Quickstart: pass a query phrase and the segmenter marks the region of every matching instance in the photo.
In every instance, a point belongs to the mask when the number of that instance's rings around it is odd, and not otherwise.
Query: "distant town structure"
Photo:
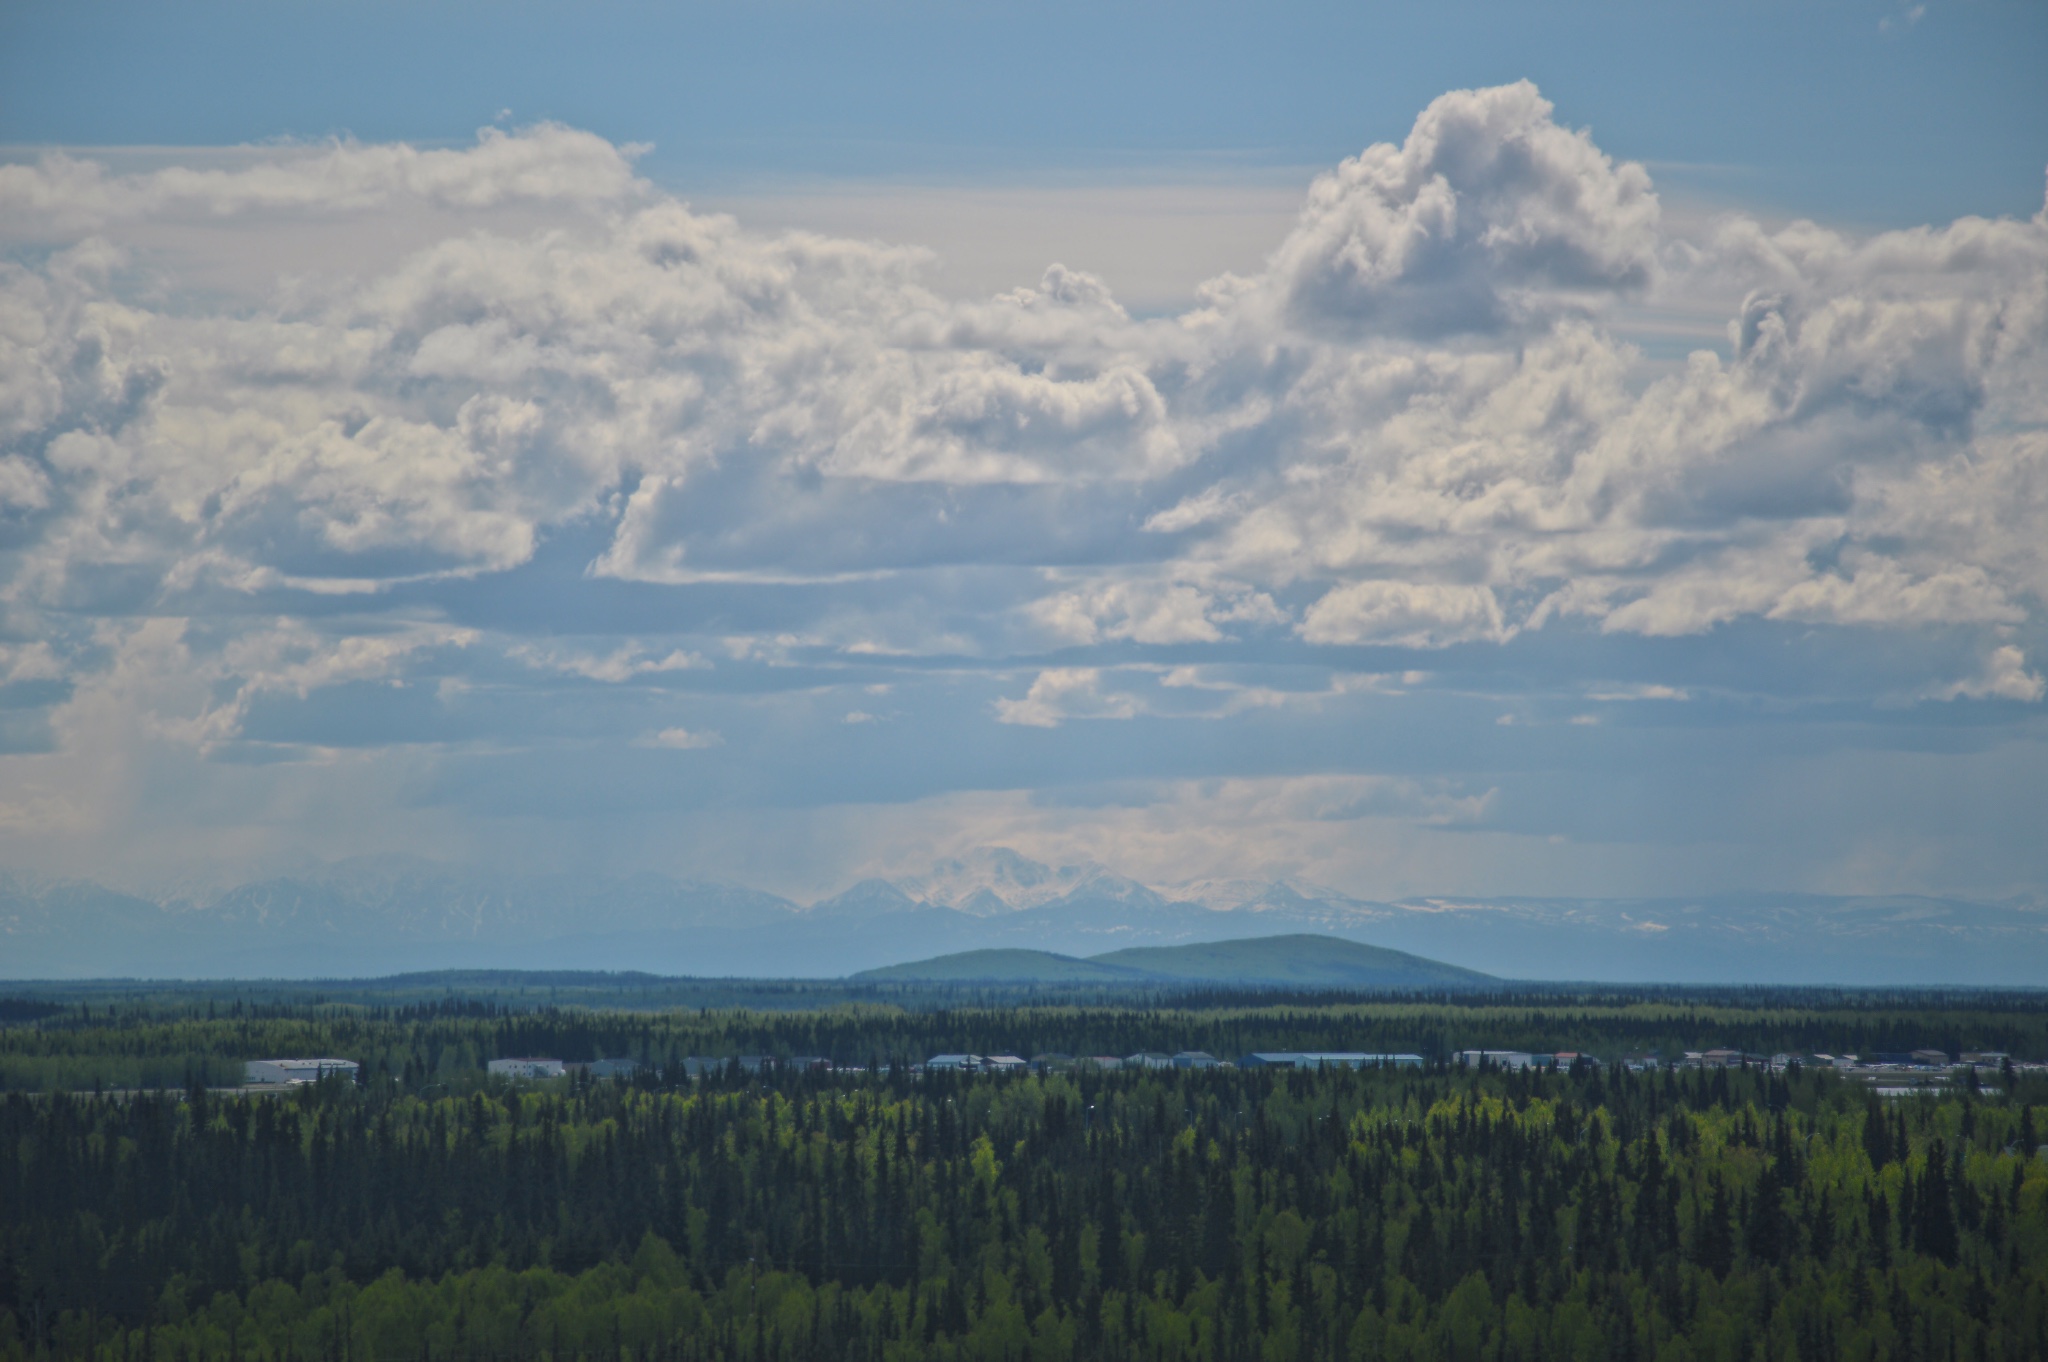
[[[631,1078],[643,1071],[647,1066],[637,1059],[629,1058],[606,1058],[568,1066],[579,1070],[594,1079]]]
[[[1549,1062],[1550,1056],[1539,1056],[1526,1052],[1503,1050],[1462,1050],[1457,1053],[1457,1059],[1461,1063],[1474,1068],[1484,1065],[1505,1069],[1519,1069],[1531,1067],[1539,1062]]]
[[[245,1062],[245,1082],[254,1085],[284,1084],[289,1085],[312,1083],[331,1075],[344,1075],[352,1081],[358,1079],[360,1067],[356,1061],[337,1058],[279,1058],[252,1060]]]
[[[1758,1067],[1781,1073],[1791,1068],[1831,1068],[1848,1080],[1874,1085],[1880,1097],[1945,1086],[1957,1081],[2010,1082],[2016,1076],[2048,1073],[2048,1063],[2017,1061],[2000,1051],[1967,1051],[1956,1057],[1935,1049],[1866,1055],[1794,1054],[1753,1055],[1734,1048],[1717,1048],[1668,1057],[1652,1052],[1629,1053],[1611,1062],[1633,1072],[1679,1069]],[[1233,1062],[1197,1049],[1176,1052],[1144,1051],[1121,1057],[1040,1051],[1027,1060],[1015,1054],[942,1053],[908,1067],[908,1072],[989,1075],[1028,1072],[1045,1074],[1084,1070],[1148,1069],[1152,1070],[1374,1068],[1426,1068],[1432,1061],[1414,1052],[1268,1051],[1246,1053]],[[1453,1050],[1449,1062],[1469,1068],[1569,1072],[1581,1065],[1600,1067],[1610,1062],[1583,1051],[1530,1052],[1499,1049]],[[749,1075],[776,1068],[864,1074],[863,1065],[844,1067],[823,1057],[742,1056],[730,1059],[688,1057],[678,1064],[682,1076],[706,1078],[736,1066]],[[599,1076],[631,1074],[646,1066],[624,1059],[574,1065]]]
[[[1418,1054],[1405,1053],[1327,1052],[1253,1052],[1242,1057],[1239,1063],[1244,1068],[1268,1067],[1308,1069],[1330,1067],[1362,1068],[1383,1065],[1399,1067],[1422,1067],[1426,1061]]]
[[[1664,1056],[1654,1052],[1632,1052],[1609,1061],[1583,1051],[1530,1052],[1500,1049],[1467,1049],[1450,1052],[1450,1063],[1470,1068],[1569,1072],[1583,1065],[1599,1068],[1610,1064],[1633,1072],[1753,1066],[1781,1073],[1791,1068],[1832,1068],[1849,1080],[1875,1084],[1880,1095],[1945,1086],[1974,1071],[1975,1081],[2007,1083],[2017,1075],[2048,1073],[2048,1063],[2016,1061],[2000,1051],[1967,1051],[1952,1059],[1947,1052],[1930,1049],[1860,1056],[1780,1052],[1765,1057],[1729,1047]],[[1266,1051],[1245,1053],[1233,1062],[1196,1049],[1176,1052],[1146,1051],[1122,1057],[1041,1051],[1026,1060],[1013,1053],[945,1052],[906,1067],[910,1076],[928,1072],[991,1075],[1025,1072],[1044,1074],[1125,1069],[1184,1070],[1278,1068],[1425,1068],[1434,1061],[1414,1052],[1313,1051]],[[670,1070],[688,1078],[706,1078],[736,1067],[750,1075],[777,1068],[845,1074],[870,1072],[864,1064],[845,1065],[821,1056],[741,1056],[734,1058],[691,1057],[670,1063]],[[646,1063],[623,1059],[566,1066],[600,1076],[623,1076],[650,1068]]]
[[[509,1057],[489,1060],[486,1067],[488,1073],[494,1076],[522,1079],[546,1079],[564,1076],[566,1069],[564,1062],[558,1059],[534,1057]]]
[[[968,1053],[950,1053],[931,1056],[923,1066],[926,1071],[945,1071],[995,1074],[1023,1072],[1033,1067],[1033,1063],[1013,1054],[1001,1054],[985,1056]]]
[[[1881,1096],[1898,1096],[1951,1086],[1959,1082],[2008,1084],[2016,1079],[2048,1073],[2048,1065],[2037,1061],[2015,1061],[2005,1051],[1967,1050],[1952,1058],[1946,1050],[1924,1048],[1906,1052],[1880,1052],[1865,1054],[1825,1054],[1772,1056],[1769,1067],[1778,1071],[1795,1063],[1803,1067],[1832,1067],[1842,1078],[1872,1087]]]

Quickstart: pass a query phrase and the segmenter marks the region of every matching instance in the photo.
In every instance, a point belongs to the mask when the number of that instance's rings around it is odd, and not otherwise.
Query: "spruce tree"
[[[1895,1158],[1885,1113],[1878,1097],[1872,1092],[1867,1095],[1862,1134],[1863,1147],[1873,1169],[1881,1169]]]
[[[1959,1248],[1946,1151],[1943,1141],[1937,1138],[1930,1146],[1916,1201],[1918,1214],[1917,1237],[1919,1251],[1950,1265],[1956,1264]]]

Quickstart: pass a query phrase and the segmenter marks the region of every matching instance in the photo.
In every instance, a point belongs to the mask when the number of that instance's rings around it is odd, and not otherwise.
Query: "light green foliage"
[[[727,1074],[696,1083],[455,1084],[433,1054],[475,1056],[583,1036],[592,1049],[762,1038],[932,1039],[937,1016],[322,1015],[95,1021],[32,1033],[84,1060],[96,1031],[110,1052],[298,1033],[316,1051],[347,1035],[384,1063],[361,1088],[336,1082],[272,1097],[8,1095],[0,1099],[0,1360],[88,1356],[110,1362],[426,1359],[1202,1359],[1613,1362],[2033,1362],[2048,1354],[2048,1163],[2020,1145],[2048,1137],[2048,1109],[2025,1089],[1880,1102],[1829,1073],[1418,1070],[1134,1072],[1003,1078]],[[1285,1037],[1377,1013],[1358,1003],[1180,1013],[975,1014],[970,1024],[1041,1037],[1135,1036],[1182,1024]],[[1598,1029],[1597,1008],[1579,1004],[1472,1022],[1506,1031]],[[1692,1027],[1764,1026],[1761,1013],[1731,1020],[1693,1011]],[[1451,1025],[1434,1005],[1406,1005],[1413,1025]]]

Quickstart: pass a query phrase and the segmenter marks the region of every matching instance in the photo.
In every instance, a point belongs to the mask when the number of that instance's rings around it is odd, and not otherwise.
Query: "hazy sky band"
[[[519,123],[551,118],[653,148],[646,169],[668,187],[694,195],[772,179],[1137,174],[1194,158],[1215,167],[1330,164],[1368,142],[1400,137],[1416,110],[1444,90],[1532,78],[1617,156],[1659,163],[1663,179],[1750,202],[1872,226],[2033,212],[2048,148],[2048,15],[2027,0],[1921,5],[1872,0],[1674,5],[1624,3],[1229,4],[686,3],[188,4],[29,2],[0,14],[0,142],[213,145],[295,136],[458,141],[505,110]]]

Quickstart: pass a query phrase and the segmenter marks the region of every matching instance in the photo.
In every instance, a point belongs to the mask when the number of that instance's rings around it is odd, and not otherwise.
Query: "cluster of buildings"
[[[563,1077],[571,1073],[583,1073],[593,1078],[631,1078],[647,1067],[632,1058],[614,1058],[583,1062],[536,1057],[507,1057],[487,1061],[486,1070],[491,1076],[535,1080]]]
[[[1965,1051],[1953,1056],[1939,1049],[1919,1049],[1908,1052],[1834,1055],[1823,1053],[1804,1055],[1776,1054],[1767,1061],[1771,1068],[1782,1070],[1796,1063],[1804,1067],[1829,1067],[1848,1073],[1882,1070],[1928,1070],[1948,1072],[1971,1069],[2000,1073],[2006,1066],[2035,1072],[2048,1071],[2048,1064],[2012,1060],[2010,1055],[2001,1051]]]
[[[355,1061],[336,1058],[278,1058],[246,1061],[244,1080],[248,1086],[292,1086],[313,1083],[332,1075],[344,1076],[352,1082],[359,1078],[359,1065]]]
[[[1280,1068],[1363,1067],[1383,1065],[1420,1067],[1424,1062],[1420,1055],[1353,1052],[1252,1052],[1235,1061],[1222,1060],[1205,1051],[1189,1050],[1175,1053],[1141,1051],[1127,1056],[1075,1056],[1059,1052],[1044,1052],[1027,1059],[1009,1054],[985,1056],[967,1053],[934,1055],[915,1070],[983,1073],[1044,1072],[1080,1068],[1103,1070],[1142,1069]]]
[[[1570,1051],[1550,1053],[1525,1052],[1509,1050],[1463,1050],[1456,1053],[1454,1062],[1470,1068],[1486,1067],[1505,1069],[1553,1068],[1568,1070],[1578,1063],[1600,1063],[1593,1055],[1582,1052]]]
[[[1850,1054],[1774,1055],[1765,1062],[1752,1057],[1750,1062],[1764,1062],[1774,1071],[1782,1071],[1793,1066],[1831,1068],[1845,1079],[1871,1085],[1881,1094],[1892,1095],[1969,1080],[2004,1082],[2007,1074],[2048,1074],[2048,1063],[2013,1060],[2007,1053],[1998,1051],[1966,1051],[1954,1056],[1939,1049],[1921,1049],[1908,1052],[1888,1052],[1863,1055]]]
[[[1954,1055],[1939,1049],[1925,1048],[1904,1052],[1880,1052],[1867,1055],[1781,1052],[1766,1056],[1733,1049],[1687,1051],[1670,1066],[1682,1068],[1721,1068],[1758,1067],[1781,1073],[1796,1067],[1807,1069],[1831,1069],[1849,1078],[1877,1079],[1889,1076],[1932,1076],[1946,1079],[1972,1070],[1982,1075],[2002,1075],[2007,1067],[2024,1072],[2048,1072],[2048,1064],[2014,1060],[2003,1051],[1967,1051]]]
[[[277,1058],[245,1061],[244,1084],[259,1087],[293,1086],[314,1083],[330,1076],[342,1076],[355,1083],[360,1077],[360,1065],[356,1061],[337,1058]],[[595,1078],[630,1077],[645,1067],[633,1059],[604,1059],[588,1062],[565,1062],[554,1058],[517,1057],[488,1060],[486,1068],[491,1075],[519,1079],[549,1079],[580,1071]]]
[[[907,1067],[912,1074],[949,1072],[967,1074],[1041,1073],[1083,1069],[1106,1071],[1125,1069],[1300,1068],[1342,1067],[1355,1069],[1375,1066],[1422,1067],[1424,1058],[1414,1053],[1318,1052],[1253,1052],[1231,1062],[1197,1049],[1173,1053],[1144,1051],[1128,1055],[1073,1055],[1060,1052],[1040,1052],[1028,1058],[1014,1054],[943,1053]],[[733,1057],[685,1057],[674,1066],[678,1076],[696,1079],[723,1073],[735,1066],[746,1075],[770,1070],[866,1074],[866,1065],[840,1065],[823,1056],[742,1055]],[[544,1058],[508,1058],[490,1061],[487,1068],[494,1075],[522,1079],[551,1079],[581,1068],[593,1077],[630,1076],[644,1067],[634,1060],[606,1060],[582,1065]]]
[[[2048,1063],[2013,1061],[2002,1051],[1967,1051],[1957,1055],[1932,1048],[1864,1055],[1817,1053],[1760,1055],[1729,1047],[1686,1052],[1670,1059],[1651,1052],[1625,1055],[1618,1062],[1628,1070],[1757,1068],[1780,1074],[1794,1068],[1831,1069],[1848,1079],[1881,1085],[1926,1086],[1949,1083],[1972,1071],[1981,1077],[2001,1078],[2008,1068],[2021,1073],[2048,1073]],[[1594,1055],[1576,1052],[1538,1053],[1504,1050],[1467,1050],[1456,1053],[1456,1062],[1474,1067],[1484,1065],[1500,1069],[1567,1068],[1577,1062],[1600,1063]]]

